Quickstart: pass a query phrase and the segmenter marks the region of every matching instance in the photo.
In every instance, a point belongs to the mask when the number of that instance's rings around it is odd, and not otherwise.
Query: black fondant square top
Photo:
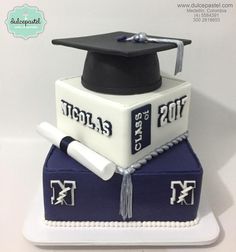
[[[135,34],[131,33],[125,32],[121,31],[110,33],[90,36],[69,38],[61,39],[55,39],[51,42],[56,45],[61,45],[71,47],[88,51],[93,52],[104,54],[116,55],[128,57],[132,57],[144,55],[166,50],[173,49],[171,48],[176,48],[176,44],[172,43],[134,43],[136,42],[126,43],[118,42],[117,39],[118,37],[125,36],[129,37]],[[177,39],[183,41],[184,45],[190,44],[192,40],[182,39]],[[161,38],[165,37],[160,37],[148,35],[150,37]]]

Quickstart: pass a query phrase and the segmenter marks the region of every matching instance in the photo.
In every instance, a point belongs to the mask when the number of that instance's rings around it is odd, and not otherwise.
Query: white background
[[[64,47],[55,47],[50,42],[53,38],[72,37],[103,33],[121,30],[133,32],[144,31],[149,34],[192,39],[193,43],[185,48],[183,73],[178,76],[193,83],[192,99],[190,115],[190,140],[201,161],[205,171],[203,193],[207,193],[213,209],[221,227],[221,237],[215,245],[201,248],[185,248],[185,251],[199,250],[220,251],[224,250],[233,251],[236,244],[236,208],[235,204],[236,194],[235,184],[236,178],[235,168],[236,164],[236,85],[235,81],[236,63],[236,0],[225,2],[234,4],[234,8],[221,15],[221,23],[193,23],[191,14],[187,14],[184,9],[178,8],[176,4],[190,1],[164,0],[160,1],[154,0],[145,1],[137,0],[96,0],[76,1],[68,0],[14,1],[10,0],[6,1],[1,0],[0,11],[0,161],[1,176],[0,189],[1,194],[0,209],[0,251],[36,251],[41,250],[24,240],[21,233],[21,228],[31,201],[41,179],[41,168],[49,145],[39,138],[36,133],[35,128],[38,123],[45,120],[55,124],[54,87],[55,80],[62,77],[81,75],[86,52]],[[7,16],[8,11],[25,3],[35,5],[44,12],[47,22],[44,32],[37,37],[26,40],[19,38],[15,38],[8,32],[4,22]],[[161,69],[171,74],[174,72],[175,50],[168,52],[163,52],[159,54]],[[184,248],[159,248],[164,251],[182,251]],[[135,250],[157,250],[158,248],[133,248]],[[108,248],[107,250],[116,250],[116,248]]]

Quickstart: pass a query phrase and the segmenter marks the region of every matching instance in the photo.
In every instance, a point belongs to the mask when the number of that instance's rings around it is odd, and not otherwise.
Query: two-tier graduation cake
[[[191,44],[190,40],[168,38],[148,36],[144,33],[135,34],[123,32],[116,32],[101,35],[63,39],[56,39],[51,42],[56,45],[62,45],[88,51],[84,66],[82,77],[67,78],[56,81],[56,102],[57,128],[43,122],[38,128],[39,132],[53,143],[45,162],[43,170],[43,183],[45,218],[47,225],[62,226],[69,222],[74,225],[99,226],[101,222],[106,226],[129,226],[129,222],[138,227],[147,225],[156,226],[191,226],[197,224],[203,169],[188,140],[188,118],[191,90],[191,84],[173,77],[161,75],[157,52],[177,48],[177,55],[175,73],[181,71],[182,65],[184,45]]]

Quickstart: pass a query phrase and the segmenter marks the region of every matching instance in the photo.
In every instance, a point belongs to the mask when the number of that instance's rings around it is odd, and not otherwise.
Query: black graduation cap
[[[161,77],[157,52],[158,52],[178,47],[175,43],[166,43],[162,42],[158,43],[138,43],[130,41],[125,41],[124,38],[128,38],[134,35],[133,33],[129,33],[120,31],[111,33],[82,37],[59,39],[52,40],[52,43],[56,45],[62,45],[88,51],[82,75],[82,82],[83,86],[91,90],[103,93],[116,94],[135,94],[148,92],[156,89],[161,86]],[[177,39],[182,41],[184,45],[190,44],[191,40]],[[148,37],[157,38],[162,38],[148,35]]]

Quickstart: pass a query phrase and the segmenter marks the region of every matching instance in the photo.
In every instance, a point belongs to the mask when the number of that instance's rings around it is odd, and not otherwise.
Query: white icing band
[[[109,221],[111,222],[103,221],[55,221],[45,220],[45,224],[50,227],[60,227],[65,228],[63,227],[76,228],[158,228],[162,227],[169,228],[186,228],[194,226],[198,224],[199,222],[199,216],[195,219],[190,221],[179,222],[181,221],[131,221],[127,222],[119,221]]]

